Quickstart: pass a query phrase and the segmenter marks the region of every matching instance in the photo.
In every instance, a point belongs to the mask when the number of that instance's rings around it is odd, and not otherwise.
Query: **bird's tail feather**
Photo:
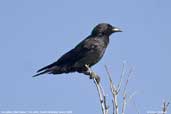
[[[42,68],[37,71],[38,72],[48,69],[54,66],[55,63],[53,63],[51,64],[46,66]]]
[[[49,70],[45,70],[45,71],[38,73],[32,76],[32,77],[36,77],[43,74],[47,73],[51,73],[50,72]]]
[[[77,71],[76,68],[74,68],[66,66],[58,66],[53,63],[49,65],[42,68],[37,71],[37,74],[36,74],[31,77],[37,77],[38,76],[46,73],[51,74],[57,74],[66,73],[73,72]]]

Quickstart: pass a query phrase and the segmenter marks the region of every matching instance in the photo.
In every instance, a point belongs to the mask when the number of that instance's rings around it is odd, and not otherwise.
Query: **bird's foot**
[[[87,69],[88,70],[84,72],[85,75],[89,75],[90,77],[88,78],[92,79],[95,79],[98,84],[100,82],[100,78],[96,73],[92,71],[88,65],[85,65],[85,66]]]
[[[100,80],[100,77],[94,72],[93,71],[90,77],[90,79],[95,79],[98,84],[99,84]]]

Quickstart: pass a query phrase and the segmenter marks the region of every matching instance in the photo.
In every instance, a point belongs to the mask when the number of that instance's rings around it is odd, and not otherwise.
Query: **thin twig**
[[[123,78],[123,77],[125,74],[125,62],[123,62],[121,74],[119,82],[117,88],[118,93],[120,91]]]
[[[117,89],[114,84],[112,80],[111,75],[109,71],[107,66],[105,64],[105,69],[108,75],[110,85],[110,89],[112,93],[113,97],[113,108],[114,106],[113,112],[114,110],[113,114],[119,114],[118,107],[118,101],[117,97],[118,93]]]
[[[132,70],[133,72],[133,68],[132,66],[128,73],[128,75],[125,85],[123,92],[124,90],[123,94],[127,93],[126,92],[127,87],[129,80],[129,79],[131,76]]]
[[[110,89],[113,96],[113,101],[112,99],[113,107],[113,114],[119,114],[118,98],[118,95],[120,91],[122,84],[123,80],[123,76],[124,77],[126,73],[125,72],[125,61],[123,64],[122,71],[118,85],[116,87],[112,80],[111,75],[107,66],[105,64],[105,69],[107,73],[109,79]],[[127,79],[125,83],[125,86],[123,88],[123,99],[121,113],[124,114],[125,114],[125,110],[127,102],[127,96],[126,91],[129,80],[130,77],[133,70],[133,68],[131,68],[128,73],[127,75],[128,75]]]
[[[113,110],[113,114],[115,114],[115,110],[114,101],[112,98]]]
[[[125,114],[125,110],[127,102],[127,97],[126,90],[128,85],[129,79],[133,70],[132,66],[130,70],[129,70],[127,79],[125,85],[123,92],[123,101],[122,110],[122,114]]]
[[[85,65],[87,68],[89,72],[88,76],[89,75],[92,79],[93,77],[93,81],[97,89],[100,101],[101,107],[103,114],[108,114],[108,106],[107,106],[105,93],[103,89],[101,84],[99,83],[101,82],[96,79],[98,77],[99,79],[99,77],[96,73],[92,71],[88,65]]]
[[[107,105],[106,96],[103,88],[101,84],[99,83],[98,83],[100,87],[102,93],[104,105],[105,111],[108,111],[109,106]],[[108,112],[105,113],[108,114]]]
[[[124,77],[126,73],[125,72],[125,63],[123,63],[122,71],[121,76],[119,82],[117,86],[113,83],[113,81],[111,77],[111,75],[107,66],[105,64],[105,69],[107,73],[109,79],[110,89],[113,97],[112,101],[113,107],[113,114],[119,114],[118,97],[119,92],[121,88],[123,80],[123,76]],[[93,79],[93,81],[97,89],[98,93],[101,106],[101,107],[103,114],[108,114],[109,112],[108,110],[109,108],[106,102],[106,96],[100,81],[100,77],[94,72],[92,71],[88,65],[84,65],[86,66],[88,70],[89,71],[84,74],[91,76],[90,77],[90,79]],[[133,68],[131,68],[128,73],[127,75],[128,75],[127,79],[123,88],[123,102],[121,112],[123,114],[125,114],[125,110],[127,102],[127,96],[126,91],[129,80],[130,77],[132,72]],[[132,96],[134,95],[130,96],[130,99]]]
[[[162,110],[163,114],[166,114],[167,112],[168,107],[170,103],[170,102],[163,101],[163,105]]]
[[[103,114],[105,114],[105,108],[103,104],[103,96],[99,85],[95,79],[93,79],[94,83],[96,86],[98,93],[100,101],[101,107]]]
[[[127,101],[126,98],[127,98],[126,95],[127,97],[126,93],[126,91],[123,96],[122,111],[122,114],[125,114],[125,110]]]
[[[130,95],[129,94],[129,98],[127,100],[128,102],[132,100],[132,98],[138,93],[136,91],[134,92]]]

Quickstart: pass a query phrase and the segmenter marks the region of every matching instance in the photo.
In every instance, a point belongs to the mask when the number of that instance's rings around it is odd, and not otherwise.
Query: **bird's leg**
[[[90,79],[95,79],[97,82],[98,84],[100,82],[100,78],[96,73],[92,71],[90,67],[87,65],[84,66],[87,68],[87,71],[84,72],[85,75],[89,75],[90,77]]]
[[[85,66],[87,69],[85,72],[85,74],[90,76],[90,79],[93,79],[93,76],[95,78],[93,74],[93,72],[90,68],[89,65],[86,64]]]

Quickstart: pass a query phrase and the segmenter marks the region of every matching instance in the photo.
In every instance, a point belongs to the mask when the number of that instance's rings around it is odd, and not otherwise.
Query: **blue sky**
[[[128,63],[127,68],[134,65],[134,72],[129,84],[128,89],[129,94],[137,90],[137,95],[133,98],[137,105],[137,106],[141,113],[146,113],[146,111],[160,111],[162,99],[171,100],[170,82],[171,78],[171,74],[170,70],[171,64],[171,44],[170,24],[171,17],[170,13],[171,9],[171,1],[167,0],[132,0],[126,1],[120,0],[93,0],[80,1],[78,0],[71,1],[67,0],[5,0],[0,0],[0,50],[1,54],[0,65],[1,72],[0,77],[0,88],[1,92],[0,97],[0,104],[1,110],[55,110],[59,111],[64,110],[71,110],[75,114],[86,113],[101,113],[100,105],[98,99],[96,89],[92,81],[82,74],[77,73],[57,75],[45,75],[37,78],[33,78],[30,76],[34,75],[36,70],[50,63],[55,61],[63,54],[68,51],[87,36],[89,35],[93,27],[99,23],[106,22],[118,27],[122,29],[125,32],[113,34],[110,39],[110,44],[102,60],[92,68],[102,77],[102,83],[108,95],[109,104],[111,104],[111,97],[106,73],[104,68],[104,64],[108,65],[113,77],[114,82],[117,83],[121,72],[122,62],[127,61]],[[133,103],[129,102],[126,111],[128,113],[136,113]]]

